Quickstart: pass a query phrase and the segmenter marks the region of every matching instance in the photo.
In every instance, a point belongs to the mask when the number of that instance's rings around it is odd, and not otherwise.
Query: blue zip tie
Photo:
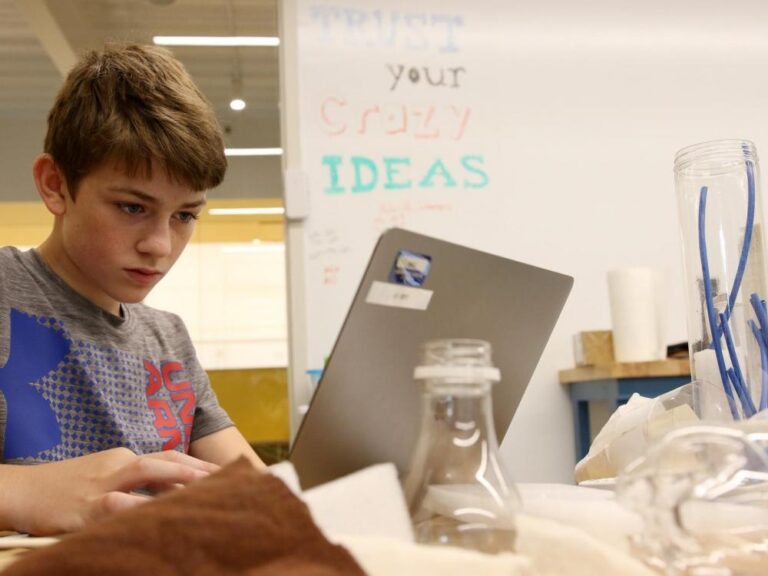
[[[751,410],[749,406],[750,402],[749,394],[742,384],[738,381],[733,369],[729,368],[727,371],[728,376],[736,392],[741,404],[745,418],[749,418],[754,415],[755,411]]]
[[[761,412],[768,409],[768,371],[764,367],[761,372],[762,372],[762,384],[761,397],[759,407],[759,409]],[[768,361],[768,354],[766,354],[766,358]]]
[[[755,204],[755,186],[753,168],[750,162],[746,162],[748,186],[747,190],[748,194],[747,219],[745,230],[744,239],[737,269],[728,303],[728,308],[726,309],[725,320],[728,321],[735,305],[735,301],[738,296],[746,265],[751,244],[754,220]]]
[[[761,362],[761,396],[759,408],[762,411],[768,408],[768,346],[763,339],[760,331],[753,320],[749,320],[749,324],[753,334],[758,344],[760,350]]]
[[[724,315],[720,314],[721,321],[723,321],[724,334],[727,348],[731,359],[732,367],[728,373],[733,372],[734,377],[731,382],[735,381],[734,386],[742,405],[742,413],[750,417],[757,412],[751,397],[751,392],[743,376],[735,347],[732,333],[727,322],[724,322]]]
[[[722,384],[727,397],[733,420],[741,420],[737,409],[727,374],[721,343],[717,319],[714,308],[710,275],[707,256],[705,232],[705,218],[708,187],[702,186],[700,192],[700,198],[698,218],[699,247],[705,294],[705,301],[708,319],[713,340],[712,344],[715,351],[718,367],[721,377]]]
[[[760,410],[768,409],[768,376],[765,371],[768,371],[768,311],[765,300],[761,300],[756,293],[752,293],[750,300],[756,316],[760,325],[759,329],[750,319],[750,323],[760,346],[762,372],[761,385]],[[765,360],[762,354],[766,355]]]
[[[766,309],[765,302],[760,300],[756,293],[750,297],[750,302],[760,325],[760,330],[764,342],[768,345],[768,312]]]

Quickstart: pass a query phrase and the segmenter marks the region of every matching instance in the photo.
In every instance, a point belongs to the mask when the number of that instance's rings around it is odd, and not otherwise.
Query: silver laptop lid
[[[501,371],[501,381],[492,388],[496,436],[503,438],[547,342],[573,284],[572,277],[397,228],[386,231],[378,241],[291,450],[290,458],[305,489],[380,462],[394,462],[401,474],[405,474],[419,427],[421,406],[420,391],[412,376],[421,343],[440,338],[475,338],[491,342],[494,363]]]

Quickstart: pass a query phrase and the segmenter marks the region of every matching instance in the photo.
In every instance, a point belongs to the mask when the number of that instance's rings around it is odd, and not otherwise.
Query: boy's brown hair
[[[210,104],[194,83],[183,66],[167,49],[130,44],[109,46],[102,52],[88,51],[68,75],[48,116],[48,128],[44,148],[63,172],[73,200],[77,186],[84,176],[107,161],[113,161],[131,176],[140,171],[149,178],[153,160],[162,165],[171,177],[197,191],[213,188],[222,182],[227,167],[221,130]]]

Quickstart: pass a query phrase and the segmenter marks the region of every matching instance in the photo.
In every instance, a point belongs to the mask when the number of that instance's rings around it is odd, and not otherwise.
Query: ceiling
[[[151,44],[153,35],[235,35],[278,36],[276,0],[125,0],[0,0],[0,102],[0,108],[7,110],[48,110],[64,73],[82,50],[99,48],[109,41],[132,41]],[[232,77],[240,71],[249,107],[241,114],[246,115],[267,111],[275,113],[279,98],[277,48],[263,47],[173,47],[173,51],[185,65],[220,114],[226,115],[232,92]]]
[[[83,50],[100,48],[108,41],[151,43],[153,35],[278,36],[277,0],[0,0],[0,120],[14,119],[17,123],[20,118],[45,118],[65,74]],[[212,103],[225,130],[227,145],[247,147],[280,147],[278,47],[171,47],[172,51],[184,64],[200,88]],[[233,95],[233,76],[242,77],[242,92],[247,103],[246,109],[240,112],[231,111],[228,105]],[[259,160],[272,171],[279,170],[279,159]],[[39,125],[35,124],[35,141],[42,138]],[[279,196],[273,185],[270,193],[255,196]],[[10,128],[6,126],[0,136],[7,139]],[[242,161],[231,159],[231,167]],[[274,173],[266,179],[274,182]]]

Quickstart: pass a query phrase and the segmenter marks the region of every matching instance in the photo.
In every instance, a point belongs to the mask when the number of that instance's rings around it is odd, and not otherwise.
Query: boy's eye
[[[198,215],[194,213],[190,212],[179,212],[176,216],[178,220],[179,220],[183,223],[190,223],[198,219]]]
[[[140,204],[124,203],[118,203],[118,207],[124,212],[128,214],[139,214],[143,212],[143,208]]]

